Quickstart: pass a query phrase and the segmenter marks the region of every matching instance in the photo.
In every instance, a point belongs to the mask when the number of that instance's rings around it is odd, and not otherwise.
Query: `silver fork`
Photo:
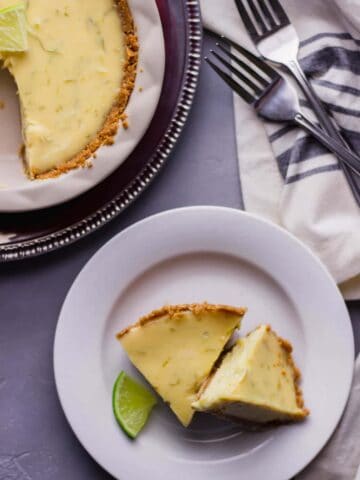
[[[223,52],[223,56],[211,49],[211,54],[233,74],[233,77],[206,56],[205,60],[226,83],[249,104],[253,106],[259,116],[267,120],[279,122],[292,122],[303,128],[312,135],[328,149],[336,154],[355,174],[360,175],[360,157],[350,151],[341,143],[326,133],[303,115],[295,89],[271,67],[262,60],[234,42],[223,37],[241,56],[235,55],[218,43],[216,45]]]
[[[252,40],[263,57],[268,60],[286,68],[293,76],[301,87],[316,115],[322,128],[330,135],[335,138],[349,149],[350,149],[346,141],[334,125],[328,113],[318,97],[304,73],[297,59],[299,48],[299,39],[296,31],[279,1],[280,0],[235,0],[239,12],[245,26]],[[360,204],[360,184],[355,179],[344,165],[342,165],[345,174],[358,204]]]

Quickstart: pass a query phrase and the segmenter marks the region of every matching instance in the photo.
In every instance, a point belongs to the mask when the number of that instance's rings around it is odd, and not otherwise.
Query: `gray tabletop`
[[[122,229],[145,217],[163,210],[181,206],[203,204],[220,205],[241,208],[242,204],[237,165],[231,94],[226,88],[207,68],[203,68],[196,100],[188,123],[178,144],[167,165],[148,191],[114,222],[87,239],[66,249],[35,260],[0,266],[0,480],[105,480],[111,478],[89,456],[74,436],[63,415],[55,390],[52,359],[53,338],[59,311],[69,288],[82,267],[101,246]],[[358,352],[360,340],[360,301],[348,304],[356,335]],[[205,38],[205,48],[209,49],[209,40]]]

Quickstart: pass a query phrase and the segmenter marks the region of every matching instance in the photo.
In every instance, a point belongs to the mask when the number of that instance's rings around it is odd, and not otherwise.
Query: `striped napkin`
[[[234,101],[240,177],[245,207],[249,211],[260,215],[283,226],[304,242],[320,257],[342,289],[345,299],[360,299],[360,211],[336,158],[304,132],[290,125],[266,123],[257,118],[252,108],[235,95]],[[348,141],[360,153],[360,0],[285,0],[283,4],[300,37],[301,43],[299,59],[319,96],[329,108]],[[256,52],[244,28],[233,0],[200,0],[205,26],[211,30],[223,34]],[[301,94],[302,109],[311,118],[315,118]]]

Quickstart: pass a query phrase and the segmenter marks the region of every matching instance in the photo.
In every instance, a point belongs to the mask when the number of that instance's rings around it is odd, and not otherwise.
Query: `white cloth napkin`
[[[343,173],[339,168],[336,158],[299,129],[282,124],[265,123],[256,116],[252,108],[248,106],[238,97],[234,95],[236,130],[240,175],[245,208],[283,226],[304,242],[320,257],[342,289],[345,299],[360,299],[360,209],[353,197]],[[300,37],[301,45],[299,58],[305,71],[311,76],[314,88],[330,109],[351,145],[360,152],[360,0],[285,0],[283,4]],[[244,28],[233,0],[200,0],[205,27],[227,36],[257,53]],[[305,103],[303,107],[305,113],[314,118]]]

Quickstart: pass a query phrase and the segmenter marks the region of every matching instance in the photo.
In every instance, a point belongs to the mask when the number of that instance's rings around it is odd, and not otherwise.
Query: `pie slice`
[[[101,145],[111,143],[133,88],[136,72],[138,46],[132,17],[126,0],[26,0],[26,15],[28,35],[28,50],[22,53],[3,53],[0,57],[14,78],[17,85],[21,112],[24,144],[24,159],[27,173],[30,178],[42,178],[53,177],[76,167],[83,166]],[[13,4],[15,0],[0,0],[0,8]]]
[[[238,340],[230,352],[225,355],[219,367],[203,386],[198,399],[191,405],[198,411],[208,411],[237,420],[260,423],[296,421],[303,419],[310,413],[305,409],[301,391],[298,386],[300,374],[293,361],[291,345],[276,335],[269,326],[265,325],[259,327],[244,338]]]
[[[204,381],[208,376],[225,345],[241,322],[245,309],[219,305],[204,304],[167,306],[155,311],[140,319],[138,323],[116,335],[132,362],[170,407],[183,425],[188,426],[194,414],[191,404],[195,401],[196,395]]]

